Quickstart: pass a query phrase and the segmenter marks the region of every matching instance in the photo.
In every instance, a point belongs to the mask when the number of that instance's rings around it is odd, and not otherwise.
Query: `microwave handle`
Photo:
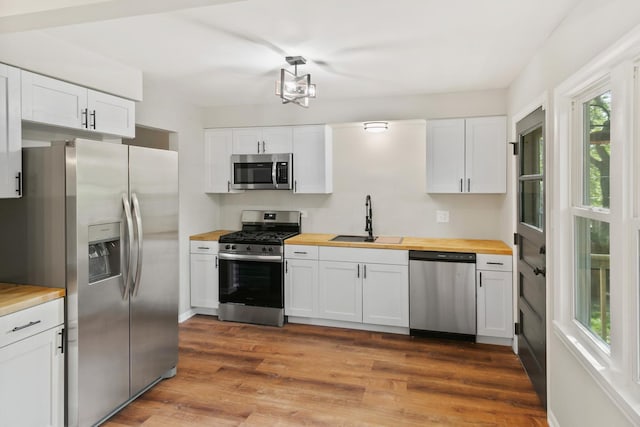
[[[277,161],[274,160],[272,163],[272,182],[275,188],[277,188]]]

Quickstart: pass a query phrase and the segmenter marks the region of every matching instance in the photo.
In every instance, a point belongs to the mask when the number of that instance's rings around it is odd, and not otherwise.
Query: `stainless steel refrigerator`
[[[176,152],[85,140],[55,142],[46,147],[24,148],[23,153],[24,195],[21,200],[3,201],[1,205],[0,226],[9,239],[3,242],[0,255],[12,258],[0,268],[0,280],[66,288],[66,391],[67,395],[66,422],[68,426],[87,426],[100,422],[161,379],[174,375],[178,354],[178,169]]]

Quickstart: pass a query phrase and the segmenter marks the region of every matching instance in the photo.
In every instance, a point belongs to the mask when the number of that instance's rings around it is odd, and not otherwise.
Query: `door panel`
[[[518,145],[518,211],[517,242],[519,247],[517,264],[519,331],[518,336],[518,353],[522,363],[542,403],[546,406],[546,262],[545,220],[546,216],[545,189],[545,134],[544,111],[540,108],[517,123]]]
[[[138,198],[139,209],[134,215],[139,215],[142,225],[142,259],[139,267],[139,281],[135,283],[132,291],[130,307],[131,317],[131,395],[135,394],[172,368],[177,365],[178,312],[178,165],[176,152],[129,146],[129,166],[131,199]],[[136,232],[136,243],[132,249],[137,256],[140,232]],[[140,259],[136,256],[135,263]]]
[[[69,425],[74,425],[76,414],[78,425],[92,425],[129,398],[129,300],[123,293],[124,284],[123,273],[89,285],[89,227],[93,225],[120,223],[120,243],[125,241],[122,197],[127,194],[127,146],[93,141],[78,140],[66,148],[67,176],[67,236],[69,260],[67,285],[68,361],[68,397]],[[124,262],[124,257],[121,253],[121,266]]]

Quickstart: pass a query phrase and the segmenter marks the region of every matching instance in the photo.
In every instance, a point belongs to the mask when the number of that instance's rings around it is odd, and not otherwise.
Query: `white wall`
[[[373,99],[346,100],[333,102],[314,101],[308,110],[292,105],[251,106],[215,108],[206,110],[205,127],[218,127],[326,123],[333,123],[334,155],[334,192],[329,195],[297,195],[282,191],[257,191],[219,196],[221,204],[221,228],[239,228],[240,210],[256,208],[301,209],[309,214],[303,220],[303,232],[364,233],[364,200],[367,193],[372,195],[374,207],[374,225],[376,234],[440,237],[464,237],[508,240],[508,232],[501,221],[505,211],[510,211],[510,198],[505,195],[429,195],[425,193],[425,123],[402,120],[506,114],[506,92],[502,90],[476,92]],[[362,131],[362,121],[375,119],[392,120],[389,131],[381,134],[372,134]],[[449,210],[451,222],[447,224],[435,223],[435,210]]]
[[[99,55],[85,49],[54,38],[41,31],[30,31],[26,32],[0,34],[0,61],[21,68],[113,94],[135,100],[142,100],[142,71]]]
[[[189,235],[217,229],[219,213],[217,202],[212,198],[204,193],[203,130],[202,109],[182,103],[161,85],[157,85],[149,79],[145,78],[144,90],[145,94],[144,101],[136,105],[136,124],[175,132],[171,137],[172,148],[177,147],[179,154],[179,216],[179,232],[180,304],[179,313],[185,313],[190,309],[189,280]]]
[[[571,13],[556,30],[509,88],[508,99],[510,116],[518,114],[546,91],[550,96],[556,86],[630,30],[640,22],[640,3],[636,0],[583,0]],[[609,425],[622,426],[631,424],[621,411],[599,387],[590,375],[554,335],[550,327],[554,303],[552,292],[547,292],[549,300],[548,309],[548,372],[549,384],[548,409],[551,420],[561,426],[592,426]],[[553,152],[553,106],[550,102],[548,109],[551,120],[547,122],[547,153]],[[553,176],[548,176],[548,201],[552,201],[553,189]],[[548,270],[552,270],[557,257],[553,257],[553,247],[547,247],[552,259],[548,259]],[[549,289],[553,289],[552,274],[547,274]],[[552,223],[547,230],[548,237],[554,232]],[[549,204],[548,209],[553,210],[553,206]]]

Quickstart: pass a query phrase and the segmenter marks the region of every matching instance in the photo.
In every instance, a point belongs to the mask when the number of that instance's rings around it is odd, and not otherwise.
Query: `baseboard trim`
[[[323,319],[288,316],[286,321],[289,323],[294,323],[321,326],[343,328],[350,329],[399,334],[409,335],[409,328],[381,325],[367,324],[352,322]]]

